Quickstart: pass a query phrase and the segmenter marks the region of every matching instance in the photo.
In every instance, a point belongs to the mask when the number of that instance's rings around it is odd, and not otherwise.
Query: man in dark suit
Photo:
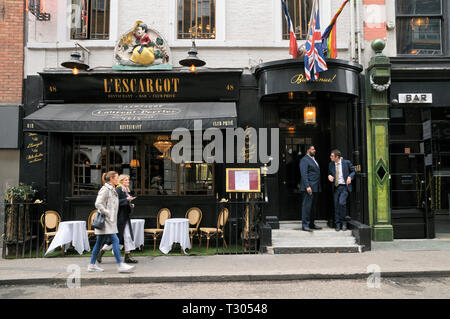
[[[321,192],[320,175],[320,168],[315,158],[316,151],[314,145],[309,145],[307,149],[307,154],[301,159],[300,164],[301,183],[300,190],[303,196],[302,205],[302,230],[312,232],[313,229],[319,230],[322,229],[314,224],[315,218],[315,214],[317,207],[318,197],[318,193]]]
[[[346,215],[346,205],[348,196],[352,189],[351,183],[355,176],[355,169],[351,162],[342,158],[340,150],[335,149],[331,153],[330,157],[331,161],[329,164],[328,174],[328,180],[332,183],[335,215],[335,219],[336,231],[343,230],[343,231],[347,230],[347,224],[345,219]]]

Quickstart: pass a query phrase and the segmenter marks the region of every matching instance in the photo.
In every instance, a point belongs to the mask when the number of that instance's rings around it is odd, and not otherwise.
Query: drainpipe
[[[355,6],[355,0],[351,0],[350,3],[350,48],[351,50],[350,55],[350,59],[351,61],[355,61],[355,14],[354,10]]]
[[[361,21],[360,10],[361,0],[356,0],[356,27],[357,43],[358,57],[358,61],[356,61],[360,64],[362,64],[361,53]]]

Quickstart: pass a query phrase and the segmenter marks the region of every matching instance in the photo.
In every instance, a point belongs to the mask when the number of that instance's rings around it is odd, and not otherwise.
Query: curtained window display
[[[71,40],[86,40],[91,39],[102,40],[109,39],[110,17],[110,0],[72,0],[71,11],[72,9],[71,18]]]
[[[144,134],[146,135],[120,136],[77,135],[73,136],[72,192],[74,196],[85,196],[96,195],[101,186],[101,177],[103,173],[112,170],[116,171],[120,174],[130,175],[130,188],[136,195],[159,196],[214,195],[214,165],[201,162],[187,162],[179,164],[174,163],[170,157],[170,149],[174,144],[167,136],[159,134]]]

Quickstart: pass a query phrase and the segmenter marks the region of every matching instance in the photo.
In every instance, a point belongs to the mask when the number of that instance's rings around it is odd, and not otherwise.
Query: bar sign
[[[432,94],[430,93],[407,93],[405,94],[399,94],[399,103],[404,104],[429,104],[433,103],[432,98]]]

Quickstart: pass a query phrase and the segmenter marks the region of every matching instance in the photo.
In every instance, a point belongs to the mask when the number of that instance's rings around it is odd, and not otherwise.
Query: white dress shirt
[[[336,176],[336,177],[338,180],[338,184],[340,185],[344,185],[346,184],[343,176],[342,165],[342,159],[341,157],[338,163],[335,163],[336,167],[336,173],[337,171],[337,166],[339,166],[339,176]]]

